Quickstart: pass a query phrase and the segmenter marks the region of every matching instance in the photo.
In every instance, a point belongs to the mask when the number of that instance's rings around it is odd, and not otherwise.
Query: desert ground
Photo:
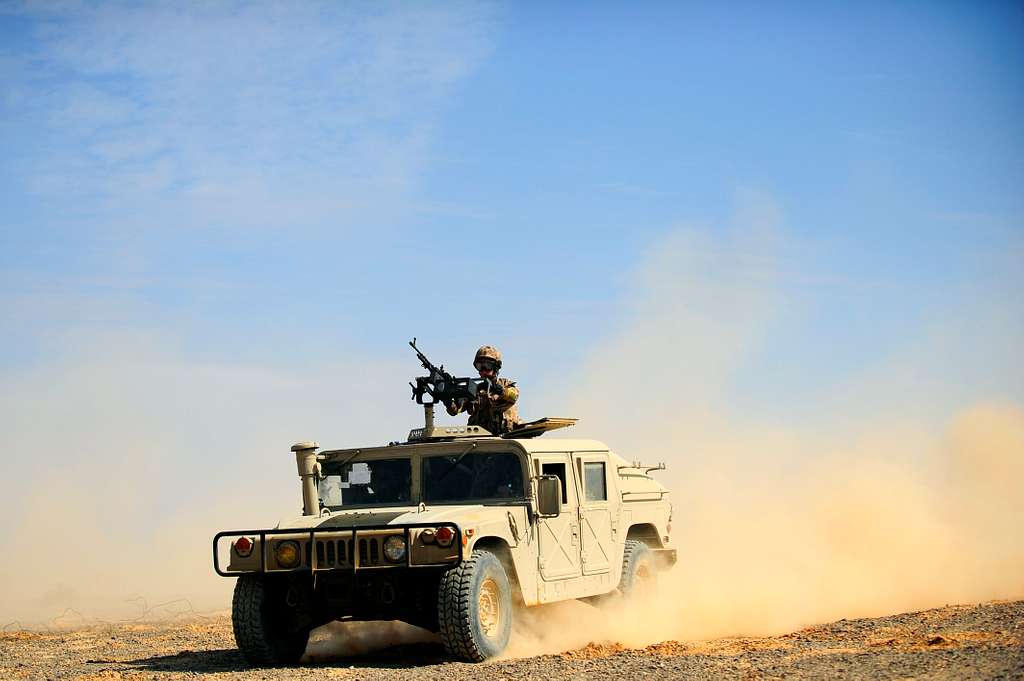
[[[230,618],[226,614],[186,615],[163,621],[110,623],[70,626],[67,620],[52,623],[50,627],[27,630],[8,625],[0,635],[0,678],[106,680],[129,679],[357,679],[368,681],[405,678],[458,680],[641,678],[831,678],[1024,679],[1024,600],[953,606],[876,618],[841,620],[777,636],[756,638],[736,637],[702,641],[667,641],[632,650],[614,642],[598,642],[556,654],[495,660],[481,665],[446,661],[442,646],[425,634],[420,642],[390,645],[382,639],[353,654],[338,656],[332,632],[315,632],[301,667],[254,670],[246,666],[233,641]]]

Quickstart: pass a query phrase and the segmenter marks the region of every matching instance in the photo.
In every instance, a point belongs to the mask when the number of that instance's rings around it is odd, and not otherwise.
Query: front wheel
[[[310,630],[308,626],[298,625],[286,605],[286,590],[281,583],[259,575],[243,575],[238,578],[234,592],[232,608],[232,617],[234,636],[239,649],[247,662],[255,666],[271,666],[294,665],[300,660],[307,646]]]
[[[478,662],[501,654],[507,645],[511,634],[512,620],[512,603],[510,583],[501,561],[490,551],[479,549],[473,551],[469,558],[442,576],[438,594],[438,613],[441,637],[448,654],[459,659]]]

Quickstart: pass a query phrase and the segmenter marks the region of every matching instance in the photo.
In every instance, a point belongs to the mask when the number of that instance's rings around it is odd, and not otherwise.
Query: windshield
[[[436,456],[423,459],[422,474],[423,500],[433,502],[521,498],[525,497],[524,492],[522,465],[518,456],[511,453],[471,453],[462,455]]]
[[[350,462],[323,462],[322,467],[322,477],[318,485],[319,495],[322,506],[331,507],[358,505],[380,505],[402,503],[408,503],[411,498],[411,460],[407,458],[398,458]]]

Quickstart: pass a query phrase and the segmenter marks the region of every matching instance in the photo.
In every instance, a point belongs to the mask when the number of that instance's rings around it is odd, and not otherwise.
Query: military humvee
[[[536,438],[542,432],[574,423],[572,419],[541,419],[498,438],[475,426],[434,426],[428,409],[427,427],[411,431],[408,441],[385,446],[321,451],[313,441],[293,445],[302,486],[303,515],[283,520],[273,529],[220,532],[213,539],[214,568],[222,576],[237,577],[232,611],[235,640],[247,661],[255,665],[295,664],[303,655],[311,629],[334,620],[401,620],[439,633],[447,652],[455,658],[477,662],[501,653],[509,640],[514,612],[520,608],[569,599],[594,599],[620,591],[628,597],[652,588],[658,570],[676,561],[670,538],[671,507],[666,490],[649,473],[661,467],[628,462],[595,440]]]

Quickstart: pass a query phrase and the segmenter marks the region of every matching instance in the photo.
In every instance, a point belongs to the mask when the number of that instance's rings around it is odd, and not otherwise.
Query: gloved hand
[[[464,400],[449,400],[445,402],[446,411],[451,415],[454,416],[458,414],[465,409]]]
[[[505,389],[498,381],[494,380],[488,380],[488,389],[487,391],[490,396],[498,398],[503,398],[505,395]]]

